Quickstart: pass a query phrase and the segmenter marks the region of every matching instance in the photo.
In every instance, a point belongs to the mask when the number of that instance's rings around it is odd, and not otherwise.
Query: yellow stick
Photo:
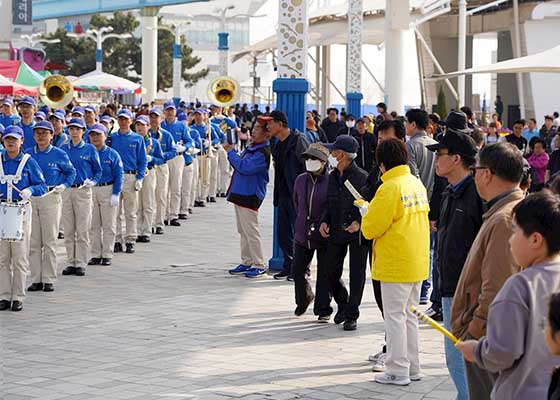
[[[456,345],[459,341],[455,336],[441,325],[431,318],[413,306],[411,306],[410,311],[419,319],[424,322],[428,324],[433,328],[437,330],[444,335],[449,339]]]

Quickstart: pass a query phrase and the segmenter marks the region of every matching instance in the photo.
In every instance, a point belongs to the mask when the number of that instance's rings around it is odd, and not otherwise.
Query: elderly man
[[[338,114],[339,112],[337,108],[327,108],[327,117],[321,123],[321,127],[325,132],[330,143],[333,143],[336,139],[340,131],[344,129],[346,125],[342,121],[338,119]]]
[[[320,228],[320,233],[324,238],[328,238],[327,259],[327,267],[330,290],[338,306],[338,310],[334,318],[336,324],[344,323],[344,330],[356,330],[359,312],[365,281],[365,272],[368,249],[368,243],[360,234],[361,218],[359,211],[353,204],[355,199],[353,195],[346,186],[344,182],[349,181],[354,188],[359,190],[366,184],[367,173],[357,166],[354,160],[357,156],[359,146],[357,141],[350,135],[340,135],[334,143],[324,145],[332,152],[328,159],[333,170],[330,175],[327,193],[328,206],[324,214]],[[343,263],[349,251],[350,291],[348,291],[342,279]]]

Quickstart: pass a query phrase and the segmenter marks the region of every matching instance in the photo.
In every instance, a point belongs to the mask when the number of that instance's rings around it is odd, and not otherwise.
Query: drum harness
[[[20,162],[16,171],[15,175],[6,175],[4,172],[3,165],[4,155],[1,156],[0,163],[0,184],[7,184],[7,203],[13,203],[13,192],[14,188],[17,190],[14,185],[18,183],[21,179],[24,167],[31,156],[28,154],[24,154]]]

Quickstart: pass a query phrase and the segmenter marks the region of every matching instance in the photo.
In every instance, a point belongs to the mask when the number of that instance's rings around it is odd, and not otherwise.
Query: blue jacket
[[[263,143],[252,145],[245,149],[241,155],[238,155],[236,151],[232,149],[227,153],[228,159],[234,170],[228,191],[227,200],[239,206],[255,210],[258,210],[266,195],[266,191],[269,180],[269,173],[270,159],[271,155],[269,141]]]
[[[55,147],[59,147],[59,148],[70,141],[70,139],[68,135],[63,131],[59,133],[61,134],[54,135],[53,138],[52,143]]]
[[[17,124],[21,127],[24,132],[24,145],[26,148],[30,148],[34,146],[36,143],[34,137],[34,135],[33,128],[36,122],[32,121],[30,125],[25,125],[22,120]]]
[[[87,144],[82,141],[75,147],[71,141],[67,144],[62,146],[62,148],[68,155],[77,173],[74,185],[81,185],[87,178],[97,183],[98,183],[101,177],[102,172],[98,153],[95,147],[91,144]]]
[[[169,123],[165,120],[161,122],[161,128],[169,132],[172,136],[176,144],[177,144],[184,140],[185,134],[189,134],[189,128],[183,123],[175,119],[173,122]]]
[[[136,175],[139,180],[144,178],[147,167],[146,149],[144,139],[139,135],[130,131],[124,134],[120,133],[111,134],[111,146],[118,152],[122,159],[124,171],[136,171]]]
[[[152,138],[156,139],[160,144],[163,155],[164,163],[175,158],[177,154],[176,151],[175,142],[172,136],[169,132],[164,129],[160,128],[155,132],[150,129],[149,132]]]
[[[76,170],[72,164],[66,152],[50,144],[42,153],[37,146],[27,149],[26,151],[30,156],[36,160],[43,173],[47,187],[53,187],[63,183],[68,188],[72,186],[76,177]]]
[[[19,124],[21,120],[20,116],[16,114],[12,114],[7,116],[3,114],[0,114],[0,124],[7,128],[8,126],[17,125]]]
[[[194,124],[193,126],[192,124],[189,133],[192,140],[191,144],[191,148],[192,147],[199,149],[201,148],[201,137],[199,132],[197,129],[193,129]]]
[[[190,127],[192,132],[194,129],[198,134],[200,139],[198,144],[197,142],[197,147],[201,150],[201,154],[206,154],[206,150],[202,145],[203,139],[207,139],[206,125],[204,124],[200,125],[194,124]],[[215,125],[210,124],[211,144],[214,145],[218,145],[219,139],[215,128],[211,128]]]
[[[123,164],[120,155],[113,149],[105,145],[98,153],[99,155],[102,171],[101,178],[97,183],[99,184],[113,182],[113,195],[118,195],[121,193],[124,180],[124,173]]]
[[[19,182],[13,184],[20,190],[29,189],[33,196],[41,196],[46,193],[47,190],[43,174],[37,162],[31,157],[27,162],[22,172],[22,176]],[[14,159],[9,158],[6,152],[0,154],[4,172],[7,175],[14,175],[16,172],[24,153],[20,152]],[[5,202],[7,198],[7,183],[0,183],[0,199]],[[12,200],[15,202],[22,200],[19,194],[16,190],[12,189]]]
[[[218,138],[218,143],[222,143],[221,144],[225,143],[226,137],[226,136],[222,131],[220,128],[219,124],[213,121],[211,125],[213,130],[214,131]]]
[[[148,169],[152,170],[154,166],[160,165],[164,164],[164,157],[160,143],[149,135],[144,138],[145,141],[146,149],[150,148],[148,154],[152,157],[152,161],[148,163]]]

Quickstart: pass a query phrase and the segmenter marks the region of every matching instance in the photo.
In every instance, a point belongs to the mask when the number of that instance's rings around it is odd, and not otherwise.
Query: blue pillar
[[[362,94],[357,92],[352,92],[354,93],[347,93],[346,97],[347,103],[347,111],[348,113],[353,115],[357,119],[358,119],[362,116],[361,109],[361,100],[363,99],[363,95]]]
[[[290,78],[280,78],[273,81],[273,89],[277,96],[276,109],[283,111],[287,115],[289,127],[304,133],[306,112],[307,107],[306,100],[309,89],[309,83],[306,79],[298,78],[288,79]],[[284,260],[282,252],[278,244],[277,237],[277,228],[278,221],[276,207],[274,210],[273,255],[269,262],[269,268],[272,270],[282,270]]]
[[[100,49],[96,49],[96,62],[102,62],[102,50]]]
[[[218,50],[229,50],[228,43],[228,39],[229,33],[225,32],[222,32],[218,33]]]

